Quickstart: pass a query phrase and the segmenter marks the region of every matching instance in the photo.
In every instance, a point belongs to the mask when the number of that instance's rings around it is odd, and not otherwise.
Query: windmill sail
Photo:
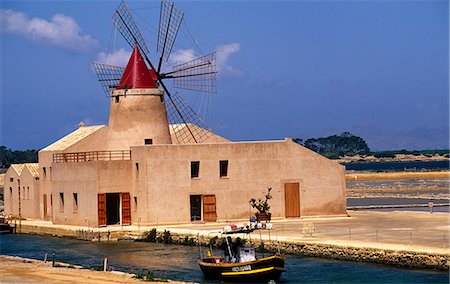
[[[205,123],[195,112],[182,98],[178,93],[173,93],[169,98],[165,100],[166,108],[170,125],[171,136],[175,138],[177,144],[204,143],[212,134],[212,133]]]
[[[162,80],[171,78],[179,81],[175,85],[181,88],[206,92],[216,92],[216,86],[215,85],[216,73],[215,53],[213,53],[203,56],[175,67],[171,72],[164,74],[160,72],[161,65],[163,60],[168,60],[184,15],[182,11],[176,8],[175,5],[166,0],[161,0],[160,24],[158,38],[158,51],[160,58],[158,65],[158,69],[155,69],[149,57],[149,50],[135,22],[127,5],[122,1],[116,10],[112,20],[114,25],[131,47],[137,46],[143,56],[148,64],[151,70],[154,70],[158,81],[165,92],[165,98],[166,110],[172,135],[176,143],[182,144],[191,143],[204,143],[212,134],[204,122],[186,102],[176,93],[172,94]],[[95,68],[102,83],[102,85],[109,93],[111,86],[117,87],[120,81],[120,77],[116,76],[120,70],[123,75],[124,68],[119,69],[107,68],[103,64],[98,64]],[[199,82],[203,80],[206,82]]]
[[[95,71],[97,75],[99,81],[105,93],[108,97],[111,96],[111,91],[115,89],[115,86],[118,86],[124,72],[125,68],[121,67],[115,66],[94,62],[92,64]]]
[[[122,35],[129,45],[133,48],[137,44],[139,49],[141,53],[148,57],[149,50],[135,22],[129,9],[123,0],[117,8],[112,19],[113,24]]]
[[[172,3],[166,0],[162,0],[161,3],[160,17],[157,46],[157,50],[160,56],[160,61],[158,67],[158,72],[160,71],[161,65],[163,60],[167,62],[168,60],[180,27],[183,19],[184,13],[179,9]]]
[[[172,71],[167,73],[163,74],[163,78],[173,78],[173,86],[176,88],[196,91],[208,93],[217,93],[216,78],[217,71],[216,66],[216,51],[213,52],[190,61],[172,67]]]

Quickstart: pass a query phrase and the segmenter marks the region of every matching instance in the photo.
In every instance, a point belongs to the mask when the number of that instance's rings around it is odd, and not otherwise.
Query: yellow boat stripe
[[[275,267],[267,267],[269,268],[264,268],[247,271],[243,271],[229,272],[221,272],[222,276],[227,276],[242,275],[246,275],[258,273],[270,271],[275,269]]]
[[[269,256],[271,257],[267,257],[259,259],[250,262],[240,263],[242,262],[230,263],[208,263],[201,261],[198,262],[203,266],[207,266],[216,267],[220,266],[221,267],[228,267],[241,266],[244,264],[252,264],[268,260],[275,258],[277,258],[281,260],[284,260],[284,258],[280,256]]]

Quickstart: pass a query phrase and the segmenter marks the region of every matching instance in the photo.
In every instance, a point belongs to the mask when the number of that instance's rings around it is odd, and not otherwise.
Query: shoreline
[[[264,242],[265,247],[272,251],[281,248],[283,252],[303,256],[310,256],[359,262],[378,263],[399,267],[449,271],[450,261],[450,252],[449,245],[442,241],[442,235],[446,230],[435,233],[438,238],[434,244],[430,243],[427,239],[421,243],[419,236],[423,226],[418,224],[419,231],[413,228],[416,242],[412,243],[404,237],[403,228],[395,226],[386,228],[373,227],[372,222],[390,222],[405,222],[409,224],[410,220],[414,218],[418,221],[427,223],[432,227],[448,219],[449,213],[440,213],[428,214],[420,212],[409,212],[403,211],[387,212],[349,211],[351,216],[273,220],[272,224],[281,229],[281,236],[277,235],[276,242],[274,233],[268,235],[264,231],[261,238]],[[142,240],[151,229],[156,229],[158,237],[162,236],[166,230],[170,232],[174,244],[198,244],[197,236],[201,237],[200,245],[206,245],[213,236],[208,232],[230,223],[228,222],[205,224],[181,224],[175,225],[136,227],[138,226],[95,228],[88,229],[81,227],[62,225],[54,225],[49,222],[22,221],[22,233],[74,238],[92,241],[108,241],[106,235],[110,236],[109,241],[129,240]],[[334,230],[328,237],[321,230],[322,225],[327,231]],[[311,225],[314,229],[310,234],[304,230]],[[254,243],[256,247],[260,244],[259,239],[255,238]],[[367,240],[367,236],[372,239],[376,230],[376,240]],[[340,236],[332,235],[339,231]],[[352,226],[354,231],[348,232]],[[424,238],[430,238],[427,233]],[[353,219],[353,223],[347,223]],[[380,240],[377,239],[380,232]]]
[[[440,179],[450,178],[450,170],[444,170],[442,171],[438,171],[416,172],[357,172],[355,171],[346,173],[345,176],[346,181],[357,180],[371,180],[394,179],[431,179],[435,178]]]
[[[41,260],[20,257],[16,256],[0,255],[0,274],[2,283],[61,283],[65,282],[76,283],[89,283],[100,284],[115,283],[119,284],[126,283],[143,283],[148,281],[135,278],[135,274],[117,271],[110,271],[106,272],[94,270],[57,261],[58,266],[52,267],[52,261],[45,262]],[[156,279],[151,283],[159,284],[168,283],[181,284],[186,283],[170,280]]]
[[[436,154],[436,155],[429,156],[420,154],[421,155],[405,154],[398,154],[393,157],[376,157],[372,155],[365,155],[345,156],[339,159],[335,159],[340,163],[370,163],[393,162],[422,162],[443,161],[450,161],[450,158],[445,156]]]

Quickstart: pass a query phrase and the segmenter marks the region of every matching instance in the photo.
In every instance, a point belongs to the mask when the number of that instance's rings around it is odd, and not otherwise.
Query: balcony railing
[[[131,160],[131,150],[117,150],[115,151],[99,151],[85,152],[67,153],[63,153],[53,154],[53,163],[71,163],[91,161],[110,161],[127,160]]]

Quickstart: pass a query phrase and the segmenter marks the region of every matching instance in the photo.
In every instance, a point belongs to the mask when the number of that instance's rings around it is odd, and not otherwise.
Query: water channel
[[[74,239],[20,234],[0,236],[0,254],[9,255],[38,259],[43,259],[45,252],[50,255],[54,252],[58,261],[94,268],[101,265],[103,258],[108,257],[112,266],[116,270],[134,273],[141,273],[149,270],[154,272],[154,276],[183,281],[193,281],[201,283],[220,283],[218,282],[204,280],[201,272],[196,263],[198,255],[198,248],[194,247],[125,241],[106,243],[80,241]],[[434,271],[402,269],[383,265],[341,261],[287,255],[286,271],[280,280],[281,283],[434,283],[449,283],[449,273]]]

